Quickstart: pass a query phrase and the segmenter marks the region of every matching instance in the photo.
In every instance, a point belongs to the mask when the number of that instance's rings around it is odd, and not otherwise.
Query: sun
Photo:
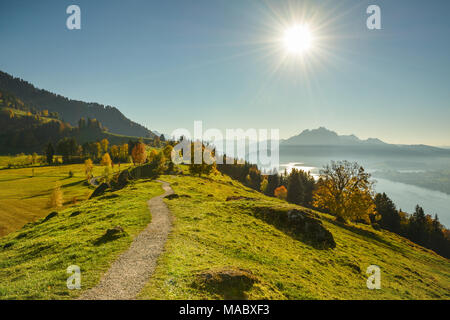
[[[289,53],[294,54],[303,54],[311,48],[313,39],[309,27],[306,25],[297,25],[285,30],[284,35],[283,42],[286,49]]]

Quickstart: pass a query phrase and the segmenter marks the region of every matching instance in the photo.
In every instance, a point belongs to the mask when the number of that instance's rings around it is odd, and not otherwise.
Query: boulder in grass
[[[220,296],[225,299],[247,299],[246,291],[250,290],[253,286],[258,281],[257,277],[253,275],[251,271],[234,267],[223,267],[225,268],[214,269],[202,271],[196,274],[194,278],[193,287],[211,292]]]
[[[104,194],[109,187],[110,186],[106,183],[102,183],[96,188],[89,198],[90,199],[97,197]]]
[[[321,221],[312,214],[304,211],[294,209],[287,212],[290,227],[294,233],[303,235],[307,239],[313,243],[323,248],[335,248],[336,246],[333,236],[323,225]]]
[[[124,170],[119,174],[117,178],[116,189],[121,189],[125,187],[129,182],[129,181],[131,178],[130,174],[128,170]]]
[[[273,225],[282,231],[301,241],[309,244],[318,249],[331,249],[336,247],[333,235],[322,223],[318,215],[308,210],[301,210],[297,209],[287,210],[283,208],[261,207],[255,207],[251,209],[254,213],[254,216],[268,223]]]

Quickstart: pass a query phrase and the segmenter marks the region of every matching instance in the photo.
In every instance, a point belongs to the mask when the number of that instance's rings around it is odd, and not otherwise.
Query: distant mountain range
[[[435,146],[419,145],[388,144],[377,138],[370,138],[363,140],[354,135],[339,135],[335,132],[323,127],[319,127],[321,128],[303,131],[298,135],[280,141],[280,146],[318,146],[341,147],[349,147],[353,149],[360,147],[366,149],[377,149],[375,150],[386,149],[407,150],[424,152],[431,151],[448,151],[443,148],[433,147]]]
[[[112,133],[130,136],[151,138],[155,135],[149,130],[143,126],[125,117],[116,107],[106,106],[96,103],[88,103],[69,99],[60,95],[41,89],[36,88],[31,84],[23,80],[0,71],[0,90],[12,94],[29,106],[39,111],[48,110],[50,113],[57,112],[62,120],[76,126],[80,118],[90,119],[96,119],[102,123]]]
[[[378,139],[374,138],[370,138],[366,140],[362,140],[354,135],[339,135],[335,132],[327,129],[323,127],[319,127],[321,128],[310,130],[305,130],[298,135],[285,140],[281,140],[281,144],[286,145],[326,145],[330,146],[337,145],[347,146],[362,145],[387,145],[386,143]]]

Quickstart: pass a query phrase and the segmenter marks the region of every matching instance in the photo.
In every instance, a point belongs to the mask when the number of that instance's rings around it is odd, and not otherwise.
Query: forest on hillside
[[[145,137],[151,137],[155,135],[152,132],[143,126],[126,118],[116,107],[110,106],[106,106],[96,103],[88,103],[76,100],[72,100],[57,94],[41,89],[37,88],[28,82],[0,71],[0,90],[14,95],[30,107],[39,111],[47,110],[51,113],[56,112],[60,115],[61,119],[75,126],[80,118],[93,118],[97,119],[101,122],[113,133],[132,136]]]

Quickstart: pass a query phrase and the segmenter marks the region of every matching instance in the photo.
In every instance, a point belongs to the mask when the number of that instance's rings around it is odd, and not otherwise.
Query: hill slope
[[[118,134],[141,137],[151,137],[155,135],[149,130],[141,125],[126,118],[117,108],[110,106],[106,106],[96,103],[88,103],[67,98],[36,87],[25,81],[0,71],[0,89],[13,94],[25,103],[38,110],[47,110],[51,112],[58,112],[63,120],[75,126],[80,118],[95,118],[106,126],[110,131]]]
[[[450,265],[449,261],[392,233],[374,230],[367,226],[355,225],[345,226],[336,223],[332,217],[262,195],[219,174],[208,178],[185,176],[161,176],[162,180],[169,181],[179,197],[171,200],[165,200],[174,216],[174,227],[154,275],[139,296],[143,299],[213,299],[217,298],[288,299],[450,299]],[[117,192],[84,202],[77,206],[63,211],[50,220],[30,224],[0,240],[0,298],[73,298],[95,285],[100,277],[121,251],[125,250],[131,239],[149,221],[141,215],[146,208],[146,200],[162,191],[157,183],[140,180]],[[333,236],[336,243],[335,249],[319,249],[275,224],[266,222],[257,213],[262,210],[278,214],[294,208],[317,215]],[[74,263],[82,268],[82,291],[66,289],[66,268]],[[106,230],[119,223],[130,235],[101,245],[95,242]],[[382,290],[369,290],[366,286],[366,268],[373,264],[380,266]],[[241,281],[231,287],[226,283],[232,273],[241,274],[239,280],[252,279],[239,293]],[[205,286],[201,284],[202,274],[214,280],[224,276],[218,286]]]
[[[59,114],[46,110],[40,111],[11,94],[0,89],[0,126],[2,129],[0,133],[0,154],[16,154],[22,152],[26,153],[41,152],[49,142],[56,144],[61,138],[68,137],[73,137],[81,144],[88,142],[98,141],[107,138],[111,144],[119,144],[128,142],[128,140],[137,140],[137,137],[116,134],[105,131],[102,124],[98,121],[94,120],[87,121],[85,126],[81,129],[77,127],[73,127],[69,124],[59,119]],[[144,141],[150,141],[150,138],[144,138]]]
[[[237,269],[249,270],[256,278],[256,283],[244,293],[245,297],[252,299],[422,299],[450,298],[450,264],[448,260],[391,233],[384,231],[375,231],[371,227],[359,225],[344,226],[336,223],[333,217],[317,212],[325,227],[333,234],[337,248],[325,250],[317,249],[282,228],[267,223],[259,217],[258,211],[272,210],[275,215],[294,208],[304,211],[308,210],[258,193],[224,177],[217,176],[212,179],[187,177],[163,177],[172,183],[172,187],[181,198],[166,201],[175,216],[174,230],[154,276],[140,296],[145,299],[207,299],[235,297],[217,287],[207,289],[199,287],[196,283],[199,274],[209,274],[215,278],[222,270]],[[381,269],[381,290],[369,290],[366,286],[366,268],[370,265],[378,265]],[[230,197],[234,197],[235,201],[225,201]]]

